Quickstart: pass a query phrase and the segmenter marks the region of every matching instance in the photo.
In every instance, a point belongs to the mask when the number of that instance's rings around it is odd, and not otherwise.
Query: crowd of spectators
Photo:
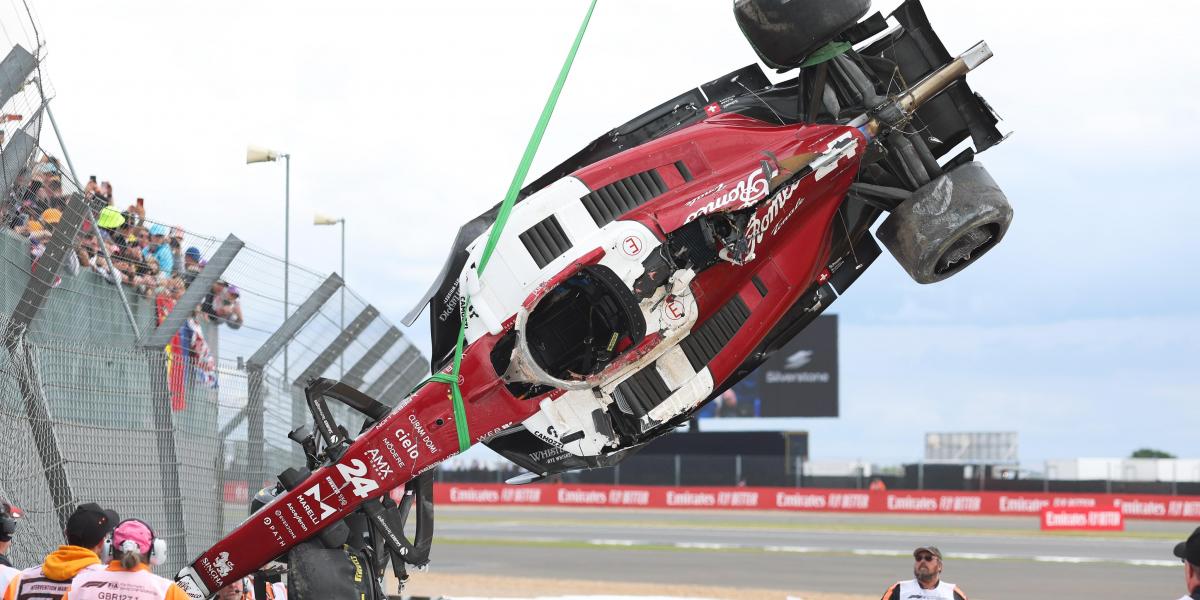
[[[184,230],[146,220],[145,202],[140,198],[123,210],[119,209],[110,182],[91,177],[79,195],[65,193],[61,162],[53,157],[43,156],[30,167],[21,172],[0,205],[0,226],[28,239],[31,257],[36,262],[70,202],[84,201],[92,207],[94,219],[85,219],[75,243],[74,252],[67,256],[63,272],[73,276],[84,270],[90,270],[112,284],[119,284],[154,303],[163,297],[173,305],[206,264],[201,251],[198,247],[184,247]],[[197,317],[215,323],[223,323],[234,329],[240,328],[244,321],[240,300],[240,289],[219,279],[209,290],[197,311]]]

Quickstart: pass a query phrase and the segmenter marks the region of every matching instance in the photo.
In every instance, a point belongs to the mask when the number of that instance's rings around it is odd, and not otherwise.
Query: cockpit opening
[[[600,372],[624,352],[636,346],[644,337],[646,326],[635,296],[612,270],[602,265],[590,265],[557,286],[541,299],[530,314],[525,327],[525,335],[530,354],[539,367],[552,377],[563,380],[579,380]]]

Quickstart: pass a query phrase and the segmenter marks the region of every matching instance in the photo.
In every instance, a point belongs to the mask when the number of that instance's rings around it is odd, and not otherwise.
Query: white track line
[[[666,543],[624,539],[593,539],[582,541],[586,544],[598,546],[666,546],[684,550],[722,551],[755,550],[770,552],[802,554],[830,554],[845,553],[847,550],[825,547],[785,546],[771,545],[765,546],[719,543],[695,542]],[[1133,566],[1162,567],[1176,567],[1178,561],[1138,559],[1110,559],[1095,557],[1053,556],[1054,555],[1026,556],[985,553],[953,553],[945,555],[949,559],[972,560],[1032,560],[1036,562],[1071,564],[1117,564]],[[856,556],[895,557],[906,557],[911,554],[907,551],[880,549],[855,549],[848,552]]]

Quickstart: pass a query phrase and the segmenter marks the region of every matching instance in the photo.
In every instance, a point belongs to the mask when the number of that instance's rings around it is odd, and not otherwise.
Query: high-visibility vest
[[[15,576],[20,574],[20,570],[7,565],[0,565],[0,597],[2,597],[4,591],[7,587],[10,580]]]
[[[187,596],[171,580],[155,575],[145,568],[131,571],[121,570],[99,569],[77,575],[66,600],[106,600],[117,597],[123,600],[186,600]]]
[[[62,581],[51,579],[44,574],[42,567],[39,566],[22,571],[14,577],[19,578],[12,590],[12,595],[5,591],[4,600],[60,600],[72,586],[73,578]],[[76,578],[88,572],[102,570],[102,565],[94,564],[86,567],[76,574]]]
[[[889,588],[885,593],[882,600],[967,600],[965,594],[955,584],[941,580],[936,588],[930,589],[922,588],[917,580],[913,579],[898,582]]]

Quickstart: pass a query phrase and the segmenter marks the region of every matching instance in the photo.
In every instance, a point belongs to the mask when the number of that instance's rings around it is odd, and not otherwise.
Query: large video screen
[[[838,417],[838,356],[837,315],[822,315],[752,373],[707,405],[699,414],[700,419],[728,419],[806,417]]]

